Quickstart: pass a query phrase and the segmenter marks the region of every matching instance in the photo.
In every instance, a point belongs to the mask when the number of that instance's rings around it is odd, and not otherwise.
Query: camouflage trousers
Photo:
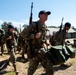
[[[36,70],[40,62],[41,64],[45,70],[46,71],[46,75],[54,75],[53,69],[53,65],[46,55],[45,56],[45,52],[43,51],[41,51],[37,53],[36,56],[35,56],[31,59],[29,59],[29,63],[28,74],[26,75],[33,75],[33,74]]]
[[[9,62],[11,62],[14,68],[15,73],[17,71],[16,68],[16,61],[15,57],[14,46],[7,46],[10,56],[9,58]]]

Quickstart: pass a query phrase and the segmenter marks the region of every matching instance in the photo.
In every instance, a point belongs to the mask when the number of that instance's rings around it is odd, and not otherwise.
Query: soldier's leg
[[[21,51],[21,46],[18,45],[17,48],[18,53],[22,52]]]
[[[51,59],[50,61],[47,56],[43,54],[41,58],[42,59],[41,63],[42,65],[46,71],[46,75],[54,75],[53,66],[52,61],[51,63]]]
[[[14,70],[16,74],[17,75],[18,75],[17,68],[16,67],[16,63],[15,54],[13,50],[10,54],[10,60],[14,68]]]
[[[6,41],[6,46],[8,50],[7,51],[8,54],[10,54],[10,46]]]
[[[22,52],[22,58],[25,58],[24,53],[25,55],[25,49],[23,47]]]
[[[1,45],[1,54],[3,54],[4,50],[3,45]]]
[[[16,59],[15,58],[15,54],[12,50],[10,54],[11,62],[12,63],[14,68],[15,68]],[[15,71],[16,71],[16,70],[15,69]]]
[[[25,54],[27,50],[27,47],[28,46],[24,45],[22,51],[22,58],[25,58],[24,54]]]
[[[39,63],[39,59],[37,58],[32,58],[34,59],[30,59],[29,62],[28,74],[26,75],[33,75],[33,74],[37,68]]]
[[[9,58],[14,68],[15,73],[18,73],[17,72],[16,65],[16,61],[15,57],[14,48],[12,47],[10,47],[10,58]],[[16,74],[16,75],[17,75],[18,74]]]

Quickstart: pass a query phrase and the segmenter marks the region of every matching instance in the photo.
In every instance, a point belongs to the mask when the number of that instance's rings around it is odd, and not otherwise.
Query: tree
[[[12,23],[10,22],[6,23],[8,22],[4,22],[1,26],[4,31],[6,32],[8,29],[8,25],[12,25]]]

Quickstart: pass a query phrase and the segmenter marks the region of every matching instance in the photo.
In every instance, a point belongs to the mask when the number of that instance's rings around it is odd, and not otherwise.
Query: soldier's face
[[[48,14],[41,14],[40,16],[40,20],[41,19],[45,21],[47,20],[48,16]]]
[[[13,32],[15,30],[12,28],[10,28],[10,31]]]
[[[71,28],[67,26],[65,27],[67,31]]]

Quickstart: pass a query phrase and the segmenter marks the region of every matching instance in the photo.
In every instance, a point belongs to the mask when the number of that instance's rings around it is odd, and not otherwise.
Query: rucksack
[[[63,63],[68,60],[69,57],[70,59],[70,55],[65,47],[63,47],[60,45],[58,46],[52,46],[48,51],[47,53],[46,51],[46,54],[53,64],[54,65],[58,65]]]
[[[26,34],[28,33],[29,26],[28,26],[24,28],[20,34],[21,37],[25,39],[27,36]]]
[[[29,29],[30,26],[28,26],[24,28],[21,33],[20,32],[21,37],[25,39],[26,37],[27,39],[30,33],[28,35]],[[32,22],[36,24],[36,29],[38,33],[39,29],[38,31],[38,25],[37,20],[36,22]],[[33,33],[32,31],[31,33]]]

